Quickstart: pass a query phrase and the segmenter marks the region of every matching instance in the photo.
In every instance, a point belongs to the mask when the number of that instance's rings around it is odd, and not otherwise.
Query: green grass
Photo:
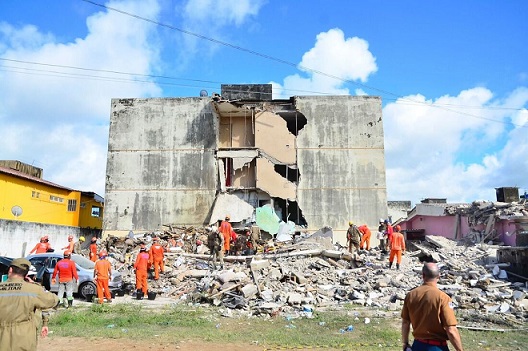
[[[315,313],[314,318],[288,319],[281,317],[267,319],[258,317],[223,318],[217,309],[179,305],[156,310],[148,309],[135,305],[93,305],[87,308],[62,310],[51,317],[50,326],[56,336],[93,337],[138,339],[161,338],[169,342],[176,342],[180,340],[197,340],[214,343],[257,343],[268,348],[309,348],[323,347],[327,349],[343,350],[353,347],[366,351],[383,349],[388,350],[400,349],[400,320],[395,318],[373,317],[371,310],[359,308],[354,313],[349,307],[336,311]],[[521,331],[503,333],[475,331],[460,329],[466,350],[521,350],[528,342],[528,333]],[[340,332],[349,325],[353,325],[353,331]],[[364,324],[364,316],[370,316],[371,323]]]

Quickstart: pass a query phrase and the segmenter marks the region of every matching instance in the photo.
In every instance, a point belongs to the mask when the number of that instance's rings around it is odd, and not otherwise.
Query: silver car
[[[58,292],[58,283],[52,284],[52,276],[55,266],[60,259],[63,259],[63,254],[58,252],[47,252],[49,253],[33,254],[25,256],[32,264],[37,272],[37,280],[42,282],[43,286],[48,290],[54,292]],[[86,299],[87,295],[95,296],[97,294],[96,289],[96,285],[93,280],[94,274],[94,262],[78,254],[72,254],[71,259],[75,262],[79,279],[73,293],[77,293]],[[111,291],[120,290],[123,285],[121,274],[115,270],[112,270],[111,278],[109,282],[109,287]]]

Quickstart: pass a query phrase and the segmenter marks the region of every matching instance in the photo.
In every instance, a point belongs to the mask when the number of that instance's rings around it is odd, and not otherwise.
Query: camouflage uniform
[[[0,350],[23,351],[21,350],[35,351],[37,347],[38,330],[40,322],[41,310],[49,309],[55,307],[58,303],[58,298],[55,294],[45,291],[43,287],[37,284],[27,282],[20,278],[9,278],[6,282],[0,283]],[[47,313],[42,313],[44,320],[44,325],[47,325]]]

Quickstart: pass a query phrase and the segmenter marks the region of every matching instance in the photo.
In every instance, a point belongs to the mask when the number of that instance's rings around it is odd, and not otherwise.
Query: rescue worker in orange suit
[[[74,252],[74,248],[75,242],[73,240],[73,235],[68,235],[68,244],[64,247],[60,249],[62,250],[66,250],[70,252]]]
[[[226,215],[225,220],[221,222],[221,224],[219,228],[219,232],[223,235],[224,238],[223,247],[224,254],[226,255],[229,253],[230,249],[231,237],[231,233],[233,230],[231,224],[229,223],[230,217],[229,215]]]
[[[359,226],[358,229],[362,235],[359,248],[361,249],[365,248],[365,250],[370,250],[370,244],[371,232],[369,228],[368,228],[366,224]]]
[[[38,328],[42,314],[42,321],[41,336],[45,338],[48,334],[48,326],[49,313],[48,309],[55,307],[59,301],[56,295],[43,289],[41,285],[30,282],[27,276],[31,265],[31,262],[24,258],[18,258],[11,261],[7,270],[8,277],[7,281],[0,282],[0,350],[29,350],[33,351],[37,350]]]
[[[401,260],[402,254],[405,250],[405,241],[404,237],[402,233],[400,233],[401,227],[398,225],[396,225],[395,230],[392,235],[391,246],[389,261],[389,269],[392,268],[393,261],[396,256],[397,260],[397,264],[396,265],[397,269],[400,269]]]
[[[54,271],[52,275],[52,283],[55,284],[57,273],[59,276],[59,283],[58,294],[59,300],[63,298],[64,291],[66,293],[66,297],[63,301],[64,307],[68,308],[72,306],[73,302],[73,293],[74,287],[79,278],[78,277],[76,266],[75,262],[70,259],[71,255],[71,251],[64,251],[64,258],[58,261],[55,266]]]
[[[160,270],[162,274],[164,271],[164,248],[160,243],[158,237],[153,237],[153,243],[149,251],[150,261],[154,267],[155,276],[154,279],[158,281]]]
[[[134,266],[135,271],[136,275],[136,287],[138,294],[141,290],[145,297],[148,293],[148,287],[147,283],[149,260],[149,255],[144,244],[141,244],[140,251],[136,258]]]
[[[97,259],[97,239],[96,237],[92,237],[91,242],[89,249],[89,257],[91,261],[95,262]]]
[[[37,253],[35,254],[45,253],[52,249],[50,243],[49,245],[49,241],[48,236],[44,236],[40,238],[40,242],[36,244],[34,248],[30,251],[30,254]]]
[[[99,305],[103,303],[105,297],[108,303],[112,302],[111,297],[109,286],[109,280],[111,276],[111,270],[112,272],[111,263],[106,259],[107,255],[107,251],[103,250],[99,254],[99,259],[95,262],[94,271],[94,280],[97,286],[97,296],[99,301]]]

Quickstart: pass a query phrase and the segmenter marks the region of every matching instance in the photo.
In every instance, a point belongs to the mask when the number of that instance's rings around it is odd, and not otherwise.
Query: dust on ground
[[[165,343],[161,340],[157,340],[153,335],[151,340],[137,340],[117,339],[95,338],[62,337],[54,336],[50,336],[39,340],[38,347],[38,351],[95,351],[119,351],[123,350],[146,351],[165,351],[169,350],[188,351],[208,351],[218,349],[233,351],[263,351],[264,347],[256,345],[227,343],[223,344],[209,343],[197,341],[181,341],[177,343]]]

